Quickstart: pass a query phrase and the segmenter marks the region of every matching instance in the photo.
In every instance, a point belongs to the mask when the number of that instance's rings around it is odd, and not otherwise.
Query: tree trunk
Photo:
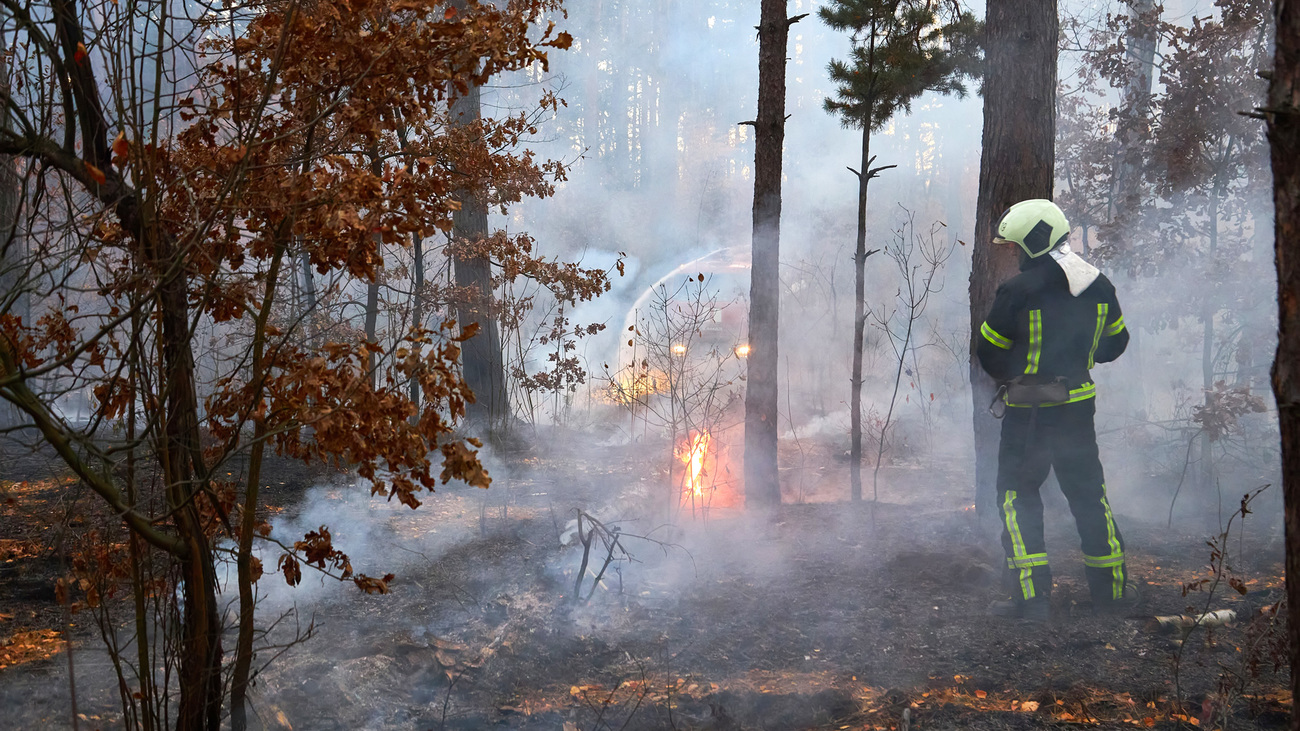
[[[1141,170],[1141,142],[1149,136],[1152,91],[1154,76],[1154,59],[1157,46],[1159,11],[1154,0],[1129,0],[1131,24],[1125,37],[1131,62],[1135,65],[1135,72],[1127,81],[1124,91],[1124,107],[1129,115],[1121,120],[1116,134],[1118,145],[1114,164],[1111,219],[1123,222],[1141,206],[1142,175]]]
[[[379,296],[378,269],[375,279],[367,283],[367,293],[364,324],[364,333],[367,340],[373,343],[377,340],[377,329],[379,302]],[[372,347],[367,354],[367,371],[372,390],[377,387],[378,381],[376,353]]]
[[[861,462],[862,458],[862,410],[863,356],[866,316],[865,297],[866,227],[866,209],[870,159],[870,121],[863,124],[862,133],[857,216],[857,231],[854,260],[855,268],[855,309],[854,313],[850,411],[851,421],[851,445],[850,456],[851,498],[852,502],[860,502],[862,498]]]
[[[423,249],[423,239],[417,234],[413,232],[411,238],[413,249],[413,258],[412,328],[420,328],[424,326],[423,291],[425,283],[425,265]],[[409,385],[409,397],[414,407],[414,412],[412,416],[412,423],[417,423],[420,417],[421,393],[421,388],[417,379],[411,378]]]
[[[1144,187],[1142,166],[1145,153],[1142,143],[1150,137],[1155,58],[1159,37],[1160,8],[1154,0],[1128,0],[1130,25],[1125,35],[1129,59],[1136,71],[1128,79],[1124,89],[1123,108],[1128,114],[1120,118],[1116,136],[1118,145],[1113,165],[1109,223],[1101,227],[1099,238],[1121,251],[1128,253],[1132,241],[1125,233],[1138,224],[1134,219],[1142,209]],[[1129,369],[1130,385],[1137,395],[1130,409],[1147,410],[1147,374],[1142,357],[1144,335],[1140,326],[1142,318],[1130,316],[1128,326],[1130,337],[1127,352],[1136,365]],[[1133,280],[1126,272],[1120,274],[1122,285]]]
[[[303,297],[302,302],[303,311],[304,339],[309,343],[314,343],[314,323],[318,302],[315,279],[315,275],[308,252],[304,251],[300,255],[300,261]]]
[[[377,342],[377,329],[379,310],[379,278],[383,270],[383,244],[379,235],[375,234],[373,238],[377,262],[373,276],[367,284],[367,294],[364,321],[364,333],[367,340],[372,343]],[[379,381],[377,355],[374,348],[370,348],[367,357],[367,372],[372,389],[377,389]],[[383,176],[383,167],[377,145],[370,150],[371,171],[377,179]]]
[[[755,173],[753,215],[751,283],[749,307],[747,373],[745,403],[745,445],[744,468],[746,501],[756,507],[772,507],[781,501],[777,454],[778,430],[778,387],[779,239],[780,233],[782,161],[785,128],[786,54],[790,21],[787,17],[786,0],[762,0],[759,33],[759,88],[757,116],[755,122]]]
[[[0,155],[0,312],[22,319],[24,325],[32,325],[28,293],[19,290],[19,283],[24,280],[23,271],[26,258],[25,239],[18,234],[17,223],[20,202],[21,186],[14,157]],[[0,400],[0,429],[12,428],[28,422],[21,410],[8,401]],[[0,94],[7,99],[9,92],[9,76],[6,56],[0,55]],[[0,127],[8,131],[11,126],[8,111],[4,110],[0,115]],[[6,34],[0,33],[0,47],[7,47]]]
[[[187,551],[179,561],[182,593],[179,683],[180,695],[176,728],[180,731],[214,731],[219,728],[223,697],[221,670],[222,661],[221,624],[217,602],[215,569],[210,543],[204,531],[203,520],[196,502],[197,486],[206,480],[196,472],[204,468],[199,451],[197,407],[185,275],[179,271],[159,284],[158,304],[162,328],[162,391],[165,395],[163,469],[167,484],[167,501],[178,536],[185,542]],[[165,244],[160,248],[150,248],[163,254],[158,258],[162,268],[176,257],[173,245]]]
[[[254,657],[255,615],[255,595],[253,571],[253,538],[255,533],[260,485],[260,478],[267,438],[267,428],[264,420],[256,420],[254,427],[254,435],[250,453],[236,557],[239,600],[239,620],[234,663],[231,673],[230,698],[232,731],[244,731],[248,728],[246,696],[252,677],[252,664]],[[274,306],[281,266],[287,250],[281,243],[277,248],[268,271],[261,308],[254,324],[251,382],[259,385],[267,378],[269,369],[265,354],[268,323]]]
[[[1214,350],[1216,329],[1215,322],[1219,309],[1213,287],[1204,289],[1201,315],[1202,321],[1202,353],[1203,405],[1209,414],[1213,406],[1212,393],[1215,387]],[[1213,495],[1218,509],[1205,517],[1209,526],[1218,529],[1218,518],[1222,505],[1215,486],[1216,478],[1213,460],[1213,441],[1209,432],[1203,430],[1200,436],[1200,483],[1201,495],[1208,501]],[[1218,246],[1218,223],[1220,204],[1217,181],[1210,202],[1210,212],[1207,223],[1208,254],[1206,258],[1205,272],[1217,271],[1216,263]]]
[[[454,259],[454,273],[456,286],[469,294],[457,304],[458,323],[462,330],[476,324],[479,333],[462,344],[462,366],[465,381],[474,394],[475,402],[466,410],[469,421],[493,430],[505,424],[509,415],[500,332],[493,308],[493,291],[490,259],[485,255],[457,255]],[[462,207],[453,214],[453,237],[459,242],[477,242],[488,236],[488,209],[472,190],[460,190],[455,193]],[[451,104],[451,120],[454,127],[477,125],[481,118],[480,89],[471,83],[466,94],[453,96]],[[464,0],[458,0],[459,5],[463,10]]]
[[[600,121],[602,108],[601,89],[607,72],[601,70],[601,63],[606,56],[603,51],[605,44],[603,20],[603,0],[595,0],[588,19],[591,28],[590,41],[584,43],[584,51],[587,57],[587,65],[584,70],[586,77],[582,110],[582,139],[586,154],[597,159],[602,158],[601,125]]]
[[[996,386],[979,366],[974,353],[981,325],[988,314],[999,284],[1016,273],[1018,254],[1014,245],[1003,247],[992,243],[996,225],[1004,211],[1019,200],[1053,197],[1055,102],[1059,25],[1056,2],[1023,2],[1019,0],[988,0],[986,18],[986,56],[983,141],[970,288],[971,318],[971,377],[976,465],[975,499],[980,516],[995,515],[998,424],[987,411]]]
[[[1272,376],[1281,430],[1282,472],[1286,534],[1286,576],[1291,669],[1300,667],[1300,621],[1295,620],[1300,601],[1300,5],[1293,0],[1279,0],[1275,3],[1276,53],[1267,113],[1274,185],[1275,221],[1275,250],[1278,284],[1279,318],[1278,346]],[[1293,696],[1300,697],[1300,673],[1292,671],[1291,678]],[[1291,729],[1300,731],[1300,706],[1293,708]]]

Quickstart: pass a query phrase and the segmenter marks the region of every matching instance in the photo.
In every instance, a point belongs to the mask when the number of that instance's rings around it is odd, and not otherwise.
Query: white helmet
[[[1017,243],[1030,258],[1036,258],[1056,248],[1069,237],[1070,227],[1064,212],[1052,201],[1044,199],[1030,199],[1014,204],[1003,215],[998,224],[994,241],[998,243]]]

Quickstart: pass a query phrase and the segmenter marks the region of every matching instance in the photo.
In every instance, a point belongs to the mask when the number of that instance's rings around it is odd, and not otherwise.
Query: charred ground
[[[809,501],[761,518],[727,510],[671,531],[634,519],[620,525],[627,534],[650,534],[663,543],[623,540],[637,560],[612,566],[590,601],[571,601],[580,548],[561,544],[574,510],[583,509],[617,521],[664,476],[644,448],[610,447],[595,455],[570,450],[511,453],[492,491],[447,490],[393,528],[418,533],[437,527],[453,537],[377,557],[398,575],[388,596],[364,596],[347,586],[304,597],[291,621],[314,625],[314,637],[278,658],[257,681],[256,706],[266,729],[651,729],[956,728],[993,729],[1219,726],[1225,681],[1245,673],[1228,715],[1232,729],[1284,728],[1290,704],[1285,663],[1278,671],[1257,610],[1279,599],[1281,549],[1271,536],[1250,528],[1232,537],[1231,573],[1245,582],[1246,597],[1222,584],[1209,604],[1259,619],[1190,635],[1175,673],[1176,638],[1151,632],[1141,618],[1207,605],[1204,591],[1184,595],[1184,584],[1207,576],[1208,536],[1125,514],[1121,498],[1115,500],[1145,598],[1133,618],[1094,616],[1087,610],[1074,528],[1062,504],[1049,507],[1049,545],[1058,574],[1051,624],[988,619],[983,609],[997,593],[1000,556],[968,504],[960,466],[892,467],[875,513],[834,499],[835,486],[846,492],[845,466],[827,454]],[[0,630],[13,656],[0,671],[6,728],[27,728],[69,721],[66,653],[57,629],[64,611],[53,599],[60,558],[30,514],[33,494],[3,508],[4,559],[0,580]],[[115,687],[89,616],[75,615],[73,635],[80,712],[89,728],[115,726]],[[329,480],[291,463],[277,463],[271,478],[287,516],[356,488]],[[35,468],[27,488],[53,509],[77,511],[79,505]],[[19,653],[14,637],[37,648]]]

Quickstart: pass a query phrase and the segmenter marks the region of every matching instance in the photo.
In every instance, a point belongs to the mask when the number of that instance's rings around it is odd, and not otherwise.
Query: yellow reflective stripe
[[[1013,557],[1007,559],[1007,565],[1009,569],[1022,568],[1031,568],[1035,566],[1045,566],[1049,564],[1047,553],[1040,553],[1038,554],[1030,554],[1023,557]]]
[[[1088,358],[1088,369],[1095,367],[1095,353],[1098,347],[1105,328],[1109,305],[1105,303],[1099,303],[1097,306],[1097,320],[1095,332]]]
[[[1108,568],[1123,565],[1125,561],[1124,553],[1112,554],[1108,556],[1092,556],[1084,555],[1084,562],[1086,566],[1097,568]]]
[[[1003,336],[992,328],[986,321],[981,325],[981,334],[993,345],[1002,349],[1011,349],[1013,346],[1013,341]]]
[[[1012,541],[1013,558],[1018,560],[1027,558],[1028,554],[1016,517],[1014,502],[1016,491],[1007,491],[1003,506],[1003,510],[1008,531]],[[1032,578],[1032,567],[1025,566],[1020,568],[1020,574],[1019,578],[1023,599],[1031,599],[1035,597],[1035,593]]]
[[[1105,336],[1113,336],[1119,334],[1125,327],[1124,318],[1122,314],[1117,320],[1108,327],[1105,331]]]
[[[1031,310],[1029,314],[1030,320],[1030,343],[1027,358],[1026,374],[1034,374],[1038,372],[1042,348],[1042,310]]]
[[[1070,398],[1065,401],[1039,404],[1040,407],[1046,407],[1057,406],[1080,401],[1095,397],[1096,393],[1096,387],[1094,383],[1088,382],[1076,389],[1070,390]],[[1024,408],[1031,408],[1032,404],[1018,404],[1006,402],[1007,407]]]
[[[1101,502],[1104,509],[1109,546],[1113,555],[1123,555],[1123,550],[1118,538],[1117,531],[1111,508],[1105,495],[1105,487],[1103,483]],[[1123,599],[1124,583],[1124,577],[1123,562],[1112,566],[1112,599],[1117,601]]]

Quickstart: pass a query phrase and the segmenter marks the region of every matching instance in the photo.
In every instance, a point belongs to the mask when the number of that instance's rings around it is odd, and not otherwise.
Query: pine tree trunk
[[[1294,671],[1300,664],[1300,621],[1296,621],[1296,612],[1300,605],[1300,5],[1294,0],[1278,0],[1275,4],[1276,35],[1275,60],[1267,113],[1274,183],[1275,222],[1275,249],[1278,283],[1279,315],[1278,347],[1272,377],[1280,423],[1286,543],[1286,567],[1292,690],[1295,697],[1300,697],[1300,674]],[[1293,710],[1291,729],[1300,731],[1300,709],[1300,705]]]
[[[755,507],[771,507],[781,503],[777,453],[778,431],[778,388],[779,239],[780,233],[782,158],[785,126],[786,54],[790,21],[787,17],[786,0],[762,0],[759,33],[759,85],[758,110],[755,122],[755,179],[753,213],[752,257],[745,412],[745,448],[744,465],[746,502]]]
[[[987,410],[997,387],[977,364],[975,348],[981,325],[988,314],[999,284],[1017,273],[1017,248],[992,244],[996,225],[1004,211],[1019,200],[1053,197],[1055,105],[1058,27],[1057,2],[1023,2],[1019,0],[988,0],[986,20],[986,60],[983,141],[970,288],[971,318],[971,376],[976,465],[975,499],[979,515],[992,516],[996,511],[996,479],[999,427]]]
[[[862,498],[862,414],[863,356],[866,318],[865,296],[866,228],[866,210],[870,160],[870,124],[864,124],[862,131],[857,218],[857,230],[854,259],[855,269],[855,299],[850,407],[851,425],[850,472],[851,484],[851,501],[860,502]]]
[[[457,304],[457,320],[462,330],[476,324],[479,333],[462,344],[462,365],[464,378],[476,400],[467,410],[468,420],[491,431],[506,424],[510,412],[506,390],[503,354],[498,323],[494,313],[490,258],[485,255],[456,256],[454,263],[454,275],[456,286],[470,295]],[[473,191],[462,190],[455,193],[462,206],[453,216],[453,237],[460,242],[480,242],[488,236],[488,209]],[[480,88],[471,83],[465,95],[455,95],[451,103],[451,124],[456,127],[477,125],[481,119]],[[452,5],[463,11],[466,0],[455,0]]]

